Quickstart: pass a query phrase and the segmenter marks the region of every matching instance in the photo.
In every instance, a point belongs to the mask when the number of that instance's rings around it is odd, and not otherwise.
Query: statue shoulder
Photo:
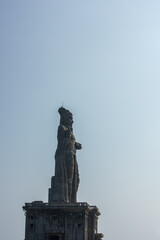
[[[58,135],[59,137],[63,137],[65,135],[65,131],[68,129],[63,125],[59,125],[58,130]]]
[[[67,130],[68,128],[63,125],[59,125],[58,130],[58,131],[62,132]]]

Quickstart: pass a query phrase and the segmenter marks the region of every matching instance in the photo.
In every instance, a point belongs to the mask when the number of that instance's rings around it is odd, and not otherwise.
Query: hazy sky
[[[0,239],[7,240],[23,240],[25,231],[25,217],[21,207],[26,202],[37,200],[47,201],[51,177],[54,173],[54,155],[57,143],[56,135],[59,122],[59,116],[57,110],[62,104],[72,112],[74,117],[74,131],[77,141],[83,144],[83,149],[77,153],[80,175],[80,185],[78,195],[78,201],[83,201],[93,205],[97,205],[102,214],[99,219],[99,231],[105,234],[104,240],[160,240],[160,234],[160,0],[154,0],[28,0],[0,0],[0,109],[1,113],[0,122],[0,194]]]

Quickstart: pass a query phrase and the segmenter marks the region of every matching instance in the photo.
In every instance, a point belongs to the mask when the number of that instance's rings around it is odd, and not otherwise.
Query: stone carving
[[[73,117],[71,112],[62,107],[58,109],[58,111],[60,115],[60,124],[58,128],[58,134],[57,136],[58,140],[58,144],[57,149],[55,155],[55,176],[52,180],[53,196],[53,201],[62,202],[70,202],[74,203],[78,200],[77,199],[76,197],[79,184],[79,175],[78,166],[76,158],[76,151],[77,149],[81,149],[82,147],[80,143],[76,142],[73,132],[72,123],[73,125]]]
[[[91,206],[85,202],[76,202],[76,198],[79,182],[78,164],[76,158],[76,150],[81,148],[81,144],[76,142],[73,132],[72,126],[73,122],[73,117],[71,112],[62,107],[58,111],[60,115],[60,124],[58,128],[58,143],[55,155],[55,176],[52,176],[51,187],[49,190],[49,202],[45,203],[41,201],[35,201],[31,203],[25,203],[24,209],[26,214],[26,219],[25,240],[36,240],[34,239],[43,240],[101,240],[104,234],[98,233],[98,218],[100,214],[99,209],[95,206]]]

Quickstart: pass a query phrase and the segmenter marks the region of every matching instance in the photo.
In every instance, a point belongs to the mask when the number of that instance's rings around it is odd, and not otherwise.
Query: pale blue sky
[[[74,113],[74,130],[77,141],[82,143],[83,149],[77,153],[81,181],[77,199],[98,206],[102,214],[99,220],[99,231],[105,234],[104,240],[160,240],[160,103],[160,0],[83,0],[79,1],[71,0],[64,1],[60,0],[0,0],[0,27],[1,31],[0,58],[0,109],[1,113],[0,124],[0,167],[1,171],[0,176],[1,199],[0,210],[0,238],[4,240],[12,239],[19,240],[24,239],[25,223],[25,217],[21,207],[26,202],[37,200],[47,201],[48,188],[50,187],[50,179],[54,172],[54,155],[57,143],[56,137],[59,118],[57,110],[63,102],[64,106]]]

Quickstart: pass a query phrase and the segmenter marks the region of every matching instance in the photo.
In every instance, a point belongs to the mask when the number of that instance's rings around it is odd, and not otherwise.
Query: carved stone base
[[[77,203],[73,204],[69,203],[44,203],[41,201],[37,201],[30,203],[26,203],[23,208],[26,213],[26,223],[25,236],[25,240],[99,240],[103,238],[103,234],[97,233],[97,228],[98,216],[101,214],[96,206],[91,206],[86,203]]]

